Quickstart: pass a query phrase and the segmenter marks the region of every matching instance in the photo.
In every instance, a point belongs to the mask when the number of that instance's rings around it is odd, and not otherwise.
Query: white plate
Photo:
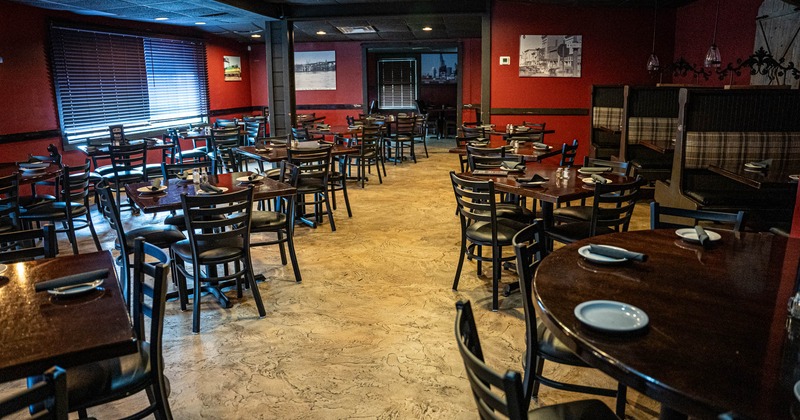
[[[209,192],[203,191],[198,185],[195,190],[197,194],[220,194],[228,191],[228,188],[226,187],[216,187],[219,188],[221,191],[219,193],[215,192]]]
[[[579,248],[578,253],[583,257],[592,262],[600,264],[615,264],[622,263],[628,261],[627,259],[623,258],[619,259],[591,253],[590,251],[590,247],[591,246],[587,245]],[[604,245],[610,248],[613,248],[621,250],[626,250],[622,248]]]
[[[102,285],[105,279],[99,279],[94,281],[90,282],[67,286],[51,289],[47,292],[56,296],[69,296],[76,295],[92,291],[96,289]]]
[[[3,274],[7,269],[8,268],[7,265],[3,264],[0,264],[0,274]]]
[[[596,329],[611,332],[629,332],[639,330],[647,326],[649,322],[649,317],[644,311],[632,305],[621,302],[606,300],[595,300],[581,303],[575,307],[574,312],[575,316],[583,323],[588,326]]]
[[[250,180],[247,176],[238,177],[237,176],[236,181],[243,183],[252,183],[260,181],[264,179],[264,177],[259,175],[254,179]]]
[[[794,394],[796,399],[800,401],[800,381],[799,381],[797,382],[796,382],[793,388]]]
[[[789,178],[796,181],[800,181],[800,174],[793,174],[788,176]]]
[[[697,232],[694,228],[683,228],[676,230],[676,234],[684,240],[688,242],[699,243]],[[709,237],[709,241],[713,242],[717,241],[721,239],[721,235],[715,232],[710,230],[704,229]]]
[[[610,172],[612,168],[608,167],[588,167],[584,168],[580,168],[576,171],[581,174],[590,174],[588,175],[602,173],[606,172]]]
[[[154,194],[162,192],[166,190],[168,186],[164,185],[162,185],[156,190],[154,190],[150,187],[141,187],[137,189],[137,192],[144,194]]]
[[[595,183],[594,179],[590,178],[592,177],[588,177],[582,179],[583,182],[589,185],[594,185]],[[609,181],[605,184],[610,184],[614,182],[611,180],[607,180]]]
[[[747,168],[754,169],[763,169],[767,167],[767,165],[760,163],[746,163],[743,165]]]
[[[34,163],[21,163],[20,162],[19,167],[24,170],[37,170],[46,169],[50,164],[51,163],[41,162],[36,162]]]

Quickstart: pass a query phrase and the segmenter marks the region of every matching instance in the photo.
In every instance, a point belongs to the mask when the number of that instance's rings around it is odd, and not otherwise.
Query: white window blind
[[[412,59],[386,59],[378,61],[379,100],[381,109],[401,109],[414,108],[414,104],[417,94],[417,89],[416,60]]]
[[[67,143],[81,142],[87,138],[108,136],[108,125],[123,123],[126,135],[156,130],[167,127],[205,121],[208,113],[208,96],[205,47],[202,41],[114,33],[52,24],[51,31],[53,73],[62,131]]]

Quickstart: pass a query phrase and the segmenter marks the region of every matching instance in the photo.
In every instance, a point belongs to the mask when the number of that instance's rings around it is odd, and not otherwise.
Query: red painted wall
[[[320,42],[318,43],[299,43],[295,45],[295,51],[299,52],[312,51],[335,51],[336,65],[336,90],[296,91],[296,105],[343,104],[362,104],[363,98],[362,79],[361,42]],[[346,115],[358,116],[362,111],[358,109],[328,110],[303,109],[296,112],[301,113],[315,113],[317,117],[326,116],[325,123],[333,125],[346,125]],[[364,109],[367,105],[362,105]]]
[[[467,39],[463,41],[462,54],[462,100],[463,104],[475,104],[480,105],[481,101],[481,39]],[[472,122],[477,120],[476,113],[477,109],[463,110],[462,115],[463,121]]]
[[[250,73],[251,99],[253,106],[261,107],[268,106],[268,83],[266,53],[266,46],[263,44],[254,44],[250,45],[249,63]]]
[[[716,41],[721,54],[723,66],[729,63],[736,63],[737,58],[746,58],[754,52],[754,42],[756,34],[756,19],[762,0],[726,0],[720,4]],[[717,4],[717,0],[698,0],[676,10],[675,45],[674,59],[684,58],[690,63],[702,66],[707,51],[712,42],[715,16]],[[720,86],[731,83],[731,79],[720,80],[713,75],[708,82],[701,78],[697,80],[690,77],[673,79],[674,83],[689,83],[707,86]],[[733,77],[732,84],[749,85],[750,74],[745,71],[743,75]],[[667,63],[662,61],[662,65]]]
[[[240,43],[235,40],[220,39],[208,40],[206,46],[209,94],[209,106],[211,110],[247,107],[251,107],[250,64],[249,52],[246,45]],[[224,81],[224,56],[239,56],[242,68],[242,81]],[[242,112],[237,112],[228,115],[241,117]]]
[[[623,8],[608,9],[584,7],[570,7],[503,1],[496,1],[492,11],[491,106],[497,108],[590,108],[590,93],[592,84],[654,84],[645,68],[652,46],[652,10]],[[522,34],[531,35],[554,34],[579,34],[583,36],[582,73],[581,78],[519,78],[519,39]],[[580,146],[578,154],[582,155],[588,152],[590,116],[494,116],[491,122],[502,128],[508,123],[519,123],[523,121],[543,121],[556,132],[546,142],[557,145],[578,138]],[[666,58],[672,55],[674,12],[666,10],[659,14],[659,31],[656,49],[658,55]],[[499,56],[511,56],[511,65],[499,66]]]

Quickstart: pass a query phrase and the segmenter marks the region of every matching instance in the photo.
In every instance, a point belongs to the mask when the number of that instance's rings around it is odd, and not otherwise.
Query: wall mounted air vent
[[[372,26],[336,26],[337,29],[344,34],[364,34],[377,33],[376,29]]]

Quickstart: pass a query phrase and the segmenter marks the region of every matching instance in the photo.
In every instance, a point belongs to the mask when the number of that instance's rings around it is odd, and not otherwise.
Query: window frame
[[[396,57],[390,58],[379,58],[377,61],[377,87],[379,108],[387,110],[401,110],[414,109],[415,105],[415,101],[419,96],[419,61],[417,57]],[[386,83],[384,76],[384,63],[392,63],[403,62],[410,63],[409,74],[411,78],[410,82],[404,82]],[[388,105],[385,102],[384,86],[400,86],[411,85],[409,103],[394,104]],[[400,94],[402,99],[402,91]]]

